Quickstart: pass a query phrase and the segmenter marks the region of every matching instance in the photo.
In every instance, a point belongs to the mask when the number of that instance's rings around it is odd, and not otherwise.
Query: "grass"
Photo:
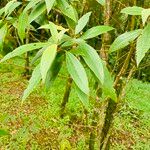
[[[34,90],[34,91],[21,107],[21,97],[23,92],[27,85],[28,81],[22,77],[23,71],[22,67],[24,62],[18,60],[20,63],[18,67],[18,63],[19,62],[13,61],[8,62],[14,64],[16,62],[17,66],[13,67],[12,65],[4,64],[0,64],[0,129],[5,129],[11,134],[0,138],[0,150],[43,150],[50,149],[55,150],[64,148],[74,150],[88,150],[88,145],[89,131],[93,129],[90,126],[92,119],[91,115],[92,111],[87,115],[84,112],[82,105],[76,95],[74,88],[72,89],[71,96],[67,105],[66,110],[66,115],[62,120],[59,116],[60,110],[60,105],[63,95],[65,88],[65,84],[66,80],[62,76],[58,78],[55,82],[53,86],[47,93],[41,84],[37,89]],[[149,115],[150,105],[149,101],[150,99],[150,84],[146,83],[136,80],[132,80],[127,88],[127,93],[124,102],[121,106],[119,111],[115,119],[113,131],[113,135],[111,139],[111,150],[126,150],[130,149],[137,150],[150,150],[150,143],[149,139],[150,135],[150,113]],[[61,74],[66,77],[66,71],[62,69]],[[99,149],[95,147],[96,150]]]

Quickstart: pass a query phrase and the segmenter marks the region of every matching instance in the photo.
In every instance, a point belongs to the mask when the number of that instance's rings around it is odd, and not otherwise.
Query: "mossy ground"
[[[39,85],[25,102],[21,106],[21,97],[24,90],[27,86],[28,81],[23,77],[23,62],[19,63],[12,60],[7,63],[0,65],[0,128],[4,129],[10,132],[10,135],[2,137],[0,137],[0,150],[45,150],[47,149],[58,150],[65,145],[68,149],[75,150],[88,150],[89,131],[93,129],[90,125],[91,121],[91,113],[87,116],[85,115],[84,110],[81,103],[77,97],[74,88],[72,89],[71,96],[67,105],[64,119],[60,119],[60,106],[63,95],[65,88],[66,79],[63,77],[66,76],[66,71],[62,69],[61,74],[55,82],[52,88],[47,92],[42,85]],[[111,140],[111,150],[127,150],[131,149],[140,150],[149,150],[150,148],[150,104],[150,84],[135,80],[132,80],[127,88],[127,93],[124,101],[121,105],[118,113],[116,116],[114,125],[113,134]]]

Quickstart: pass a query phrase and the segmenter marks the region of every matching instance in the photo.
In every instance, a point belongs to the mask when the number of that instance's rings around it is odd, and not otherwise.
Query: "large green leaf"
[[[31,93],[39,83],[41,81],[40,66],[39,64],[34,70],[32,74],[32,76],[30,80],[29,79],[29,84],[26,90],[24,91],[22,99],[22,103],[25,99],[26,101],[26,99]]]
[[[58,45],[54,44],[52,45],[51,45],[48,47],[46,49],[43,53],[42,58],[41,56],[41,61],[40,65],[41,73],[43,82],[44,84],[46,79],[47,73],[53,62],[56,56],[57,50],[57,46]]]
[[[144,57],[146,52],[150,49],[150,24],[148,24],[144,29],[142,35],[138,38],[137,42],[136,51],[136,55],[137,65],[139,65],[139,64]]]
[[[32,11],[29,16],[29,21],[30,23],[39,17],[46,9],[46,7],[45,2],[42,2],[38,4]]]
[[[85,32],[81,37],[83,39],[89,39],[97,36],[101,34],[105,33],[114,29],[115,28],[113,28],[109,26],[95,26],[97,27],[93,27]]]
[[[93,72],[95,75],[103,85],[104,81],[104,76],[103,63],[96,51],[96,50],[89,45],[85,43],[81,43],[79,46],[79,50],[82,52],[82,56],[86,63]]]
[[[9,14],[9,10],[11,6],[15,3],[17,2],[14,0],[12,0],[8,2],[4,8],[5,8],[5,16]]]
[[[87,110],[89,109],[89,96],[82,91],[80,90],[82,89],[78,88],[79,87],[75,85],[75,89],[80,100]]]
[[[13,3],[12,4],[8,9],[7,12],[8,13],[7,16],[9,16],[16,8],[22,4],[21,2],[17,2],[17,1]]]
[[[20,16],[19,16],[17,28],[18,32],[18,34],[23,44],[23,40],[24,40],[26,36],[26,31],[25,33],[27,26],[28,28],[29,23],[28,22],[28,14],[23,12],[22,12]]]
[[[17,48],[13,51],[6,55],[0,62],[0,63],[5,61],[9,59],[23,54],[29,51],[30,51],[41,48],[49,45],[47,44],[49,43],[33,43],[29,44],[23,45]]]
[[[144,26],[147,20],[150,15],[150,8],[148,9],[143,9],[142,12],[142,20]]]
[[[121,13],[124,13],[130,15],[141,15],[142,13],[143,8],[135,6],[131,7],[127,7],[121,10]]]
[[[36,4],[37,4],[42,0],[31,0],[24,9],[23,12],[26,12],[30,9],[36,6]]]
[[[110,47],[110,50],[108,51],[113,52],[119,50],[125,47],[131,43],[133,41],[141,34],[142,30],[140,28],[139,30],[135,30],[133,31],[127,32],[117,37]]]
[[[91,12],[89,12],[87,13],[80,18],[75,29],[75,34],[78,34],[81,30],[82,32],[82,30],[86,25],[89,20],[89,18],[91,14]]]
[[[57,6],[65,16],[69,17],[71,19],[75,22],[77,22],[77,19],[74,8],[70,5],[68,3],[66,0],[57,0]]]
[[[80,62],[74,55],[69,52],[66,53],[66,58],[67,68],[69,73],[80,90],[86,94],[89,95],[89,89],[87,76],[84,68]]]
[[[45,0],[46,5],[47,9],[47,13],[49,13],[53,6],[55,2],[55,0]]]

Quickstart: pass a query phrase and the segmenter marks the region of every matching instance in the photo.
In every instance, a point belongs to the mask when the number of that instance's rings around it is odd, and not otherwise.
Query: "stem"
[[[103,43],[102,46],[101,51],[100,49],[100,54],[103,60],[107,63],[108,61],[108,50],[111,39],[111,37],[109,33],[105,33],[102,38]],[[104,25],[110,25],[111,11],[111,0],[105,0],[105,4],[106,4],[104,7]]]
[[[69,99],[70,94],[71,90],[72,82],[73,81],[71,77],[69,76],[68,80],[67,81],[66,87],[63,99],[61,104],[61,108],[60,117],[63,118],[66,105]]]

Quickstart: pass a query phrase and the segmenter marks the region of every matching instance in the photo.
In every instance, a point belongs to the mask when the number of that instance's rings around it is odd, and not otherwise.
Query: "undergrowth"
[[[6,64],[0,65],[0,128],[4,129],[9,131],[10,135],[2,137],[0,137],[0,150],[7,150],[5,149],[14,150],[30,150],[59,149],[63,149],[64,146],[72,150],[87,150],[88,148],[89,130],[93,130],[90,125],[92,116],[90,116],[92,112],[86,115],[82,106],[75,92],[74,88],[72,89],[71,96],[68,103],[66,109],[65,116],[62,120],[59,116],[60,112],[60,106],[64,90],[64,85],[66,82],[65,75],[66,77],[66,71],[62,69],[59,78],[55,82],[53,87],[47,92],[41,85],[36,89],[34,91],[23,105],[21,105],[21,97],[23,92],[26,87],[28,82],[26,78],[22,78],[23,74],[23,62],[18,59],[9,61],[10,65]],[[139,150],[150,150],[150,143],[149,139],[150,135],[150,113],[149,115],[150,107],[149,101],[150,99],[150,84],[139,81],[134,79],[130,81],[129,85],[128,85],[125,99],[125,103],[120,105],[119,111],[114,123],[113,134],[111,138],[111,150],[126,150],[130,149]],[[11,63],[15,63],[17,61],[17,66],[12,67]],[[92,106],[93,100],[91,100],[91,108]],[[95,145],[96,150],[98,149]],[[20,62],[18,66],[18,61]]]

